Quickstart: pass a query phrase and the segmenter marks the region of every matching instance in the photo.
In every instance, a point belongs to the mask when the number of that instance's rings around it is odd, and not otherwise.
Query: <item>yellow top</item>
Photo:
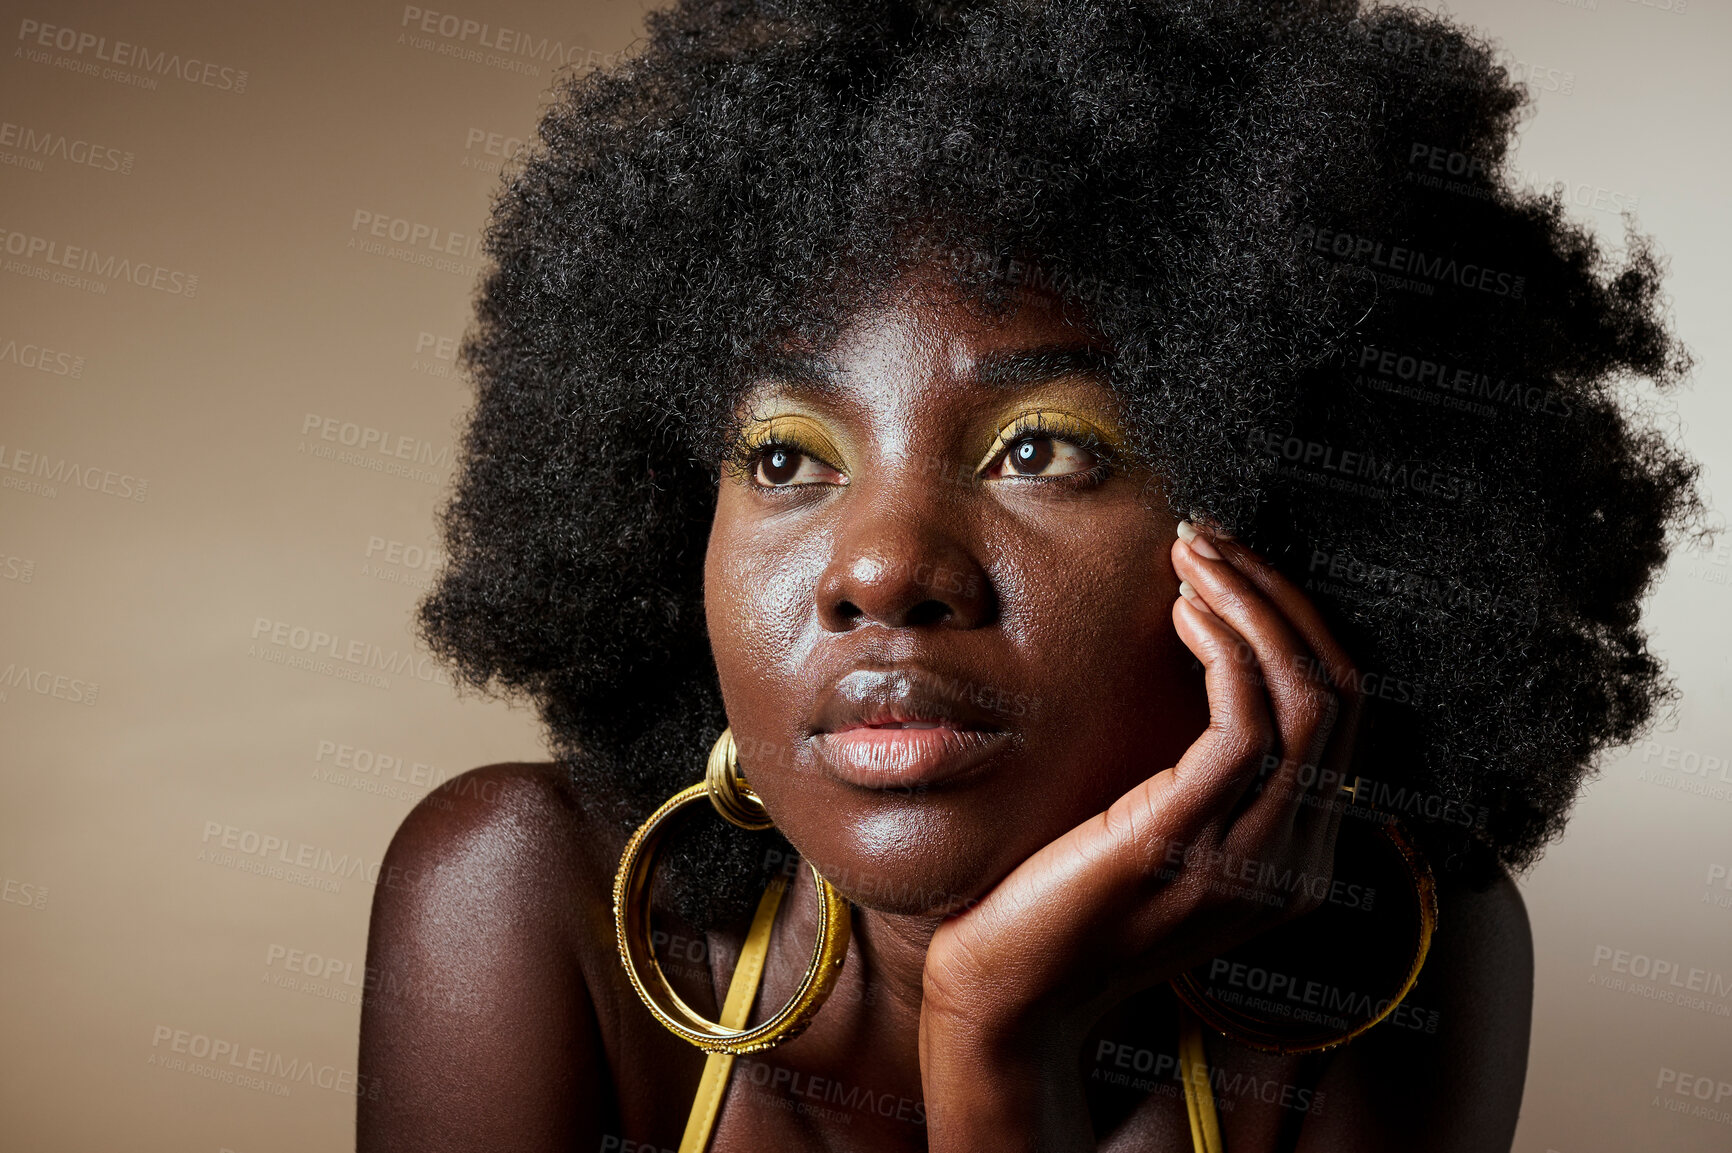
[[[787,884],[785,878],[777,876],[771,882],[762,897],[733,973],[719,1023],[730,1029],[741,1029],[746,1025],[760,982],[776,913]],[[735,1056],[728,1053],[711,1053],[707,1057],[705,1066],[678,1153],[703,1153],[707,1148]]]
[[[719,1022],[729,1029],[744,1028],[758,990],[776,913],[786,888],[786,881],[778,876],[765,890],[731,979]],[[1180,1072],[1185,1091],[1195,1153],[1224,1153],[1210,1080],[1201,1024],[1181,1005]],[[706,1153],[735,1057],[730,1054],[709,1054],[677,1153]]]
[[[1224,1153],[1224,1144],[1220,1133],[1201,1023],[1189,1009],[1181,1004],[1179,1008],[1180,1018],[1180,1038],[1179,1059],[1181,1079],[1184,1086],[1195,1153]]]

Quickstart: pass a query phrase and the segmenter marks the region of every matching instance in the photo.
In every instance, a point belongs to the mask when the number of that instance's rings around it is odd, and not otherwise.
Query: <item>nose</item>
[[[819,580],[817,592],[820,622],[828,632],[843,632],[869,625],[896,628],[976,629],[992,622],[996,600],[988,575],[957,530],[963,514],[939,496],[901,492],[876,494],[857,489],[837,533],[831,558]]]

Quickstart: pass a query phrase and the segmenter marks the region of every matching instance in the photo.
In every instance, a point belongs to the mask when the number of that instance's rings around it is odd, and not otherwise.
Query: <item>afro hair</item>
[[[476,387],[454,494],[441,517],[450,562],[418,616],[424,636],[470,686],[533,698],[558,756],[599,810],[628,825],[699,774],[707,745],[726,723],[704,624],[702,563],[731,412],[753,369],[793,338],[823,342],[861,301],[918,262],[938,261],[968,298],[997,309],[1023,287],[1048,290],[1110,342],[1112,383],[1174,514],[1205,517],[1260,551],[1310,593],[1357,659],[1375,715],[1363,739],[1369,803],[1400,816],[1437,866],[1477,879],[1529,865],[1555,835],[1597,753],[1635,738],[1671,691],[1640,627],[1639,606],[1674,538],[1700,520],[1696,465],[1643,421],[1629,382],[1675,383],[1690,366],[1665,321],[1658,257],[1634,232],[1614,254],[1566,216],[1562,197],[1515,187],[1506,155],[1528,101],[1488,43],[1447,19],[1412,9],[1338,2],[1185,0],[686,0],[648,17],[646,38],[620,65],[563,79],[526,161],[509,175],[494,205],[476,319],[461,354]],[[673,860],[675,907],[699,925],[739,913],[746,835],[711,821]]]

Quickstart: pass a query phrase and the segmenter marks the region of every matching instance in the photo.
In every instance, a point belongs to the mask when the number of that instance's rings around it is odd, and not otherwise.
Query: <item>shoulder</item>
[[[1470,932],[1529,933],[1529,923],[1524,901],[1515,880],[1500,868],[1491,883],[1483,887],[1475,887],[1445,878],[1439,885],[1440,901],[1447,901],[1463,920],[1463,928]]]
[[[1525,1070],[1527,1039],[1530,1031],[1534,964],[1531,927],[1524,901],[1514,880],[1500,870],[1496,879],[1483,889],[1441,879],[1438,891],[1438,924],[1415,994],[1434,1003],[1441,1027],[1444,1013],[1451,1019],[1448,1036],[1457,1043],[1470,1045],[1484,1058],[1496,1050],[1514,1061],[1518,1047],[1521,1070]],[[1522,1078],[1518,1069],[1515,1081],[1518,1093]]]
[[[1452,973],[1465,980],[1519,986],[1531,992],[1533,961],[1531,926],[1524,901],[1514,880],[1501,870],[1494,882],[1481,890],[1447,883],[1440,885],[1438,938]]]
[[[381,874],[382,891],[420,891],[429,886],[452,887],[486,870],[485,887],[496,893],[499,885],[532,873],[545,877],[547,868],[582,868],[586,861],[581,850],[597,830],[561,765],[549,763],[501,763],[478,768],[440,784],[414,807],[393,836]]]
[[[1437,925],[1420,978],[1394,1015],[1340,1051],[1321,1084],[1330,1103],[1325,1122],[1313,1136],[1328,1138],[1319,1145],[1302,1144],[1301,1149],[1480,1151],[1510,1149],[1525,1080],[1532,1011],[1533,977],[1532,935],[1525,905],[1514,881],[1502,872],[1490,885],[1478,889],[1444,877],[1439,880]],[[1348,1124],[1350,1131],[1334,1132],[1336,1124]]]
[[[496,964],[505,970],[531,964],[585,967],[594,955],[611,956],[611,873],[625,836],[585,807],[564,766],[552,763],[503,763],[481,767],[444,782],[413,807],[396,832],[383,860],[375,893],[369,936],[369,950],[415,950],[424,964],[461,962],[483,944],[492,948]],[[471,998],[500,987],[498,971],[485,980],[468,979]]]
[[[601,1035],[585,973],[611,933],[605,900],[596,893],[596,870],[607,831],[585,811],[561,766],[499,763],[448,780],[419,803],[398,828],[380,870],[371,917],[360,1051],[361,1071],[370,1091],[358,1110],[360,1149],[479,1147],[509,1137],[515,1149],[551,1148],[548,1137],[586,1131],[603,1102],[599,1089],[605,1082]]]

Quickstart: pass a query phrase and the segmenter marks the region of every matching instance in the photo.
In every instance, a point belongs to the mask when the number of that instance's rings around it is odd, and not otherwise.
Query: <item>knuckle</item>
[[[1207,663],[1216,664],[1241,676],[1248,670],[1255,670],[1258,663],[1254,652],[1249,644],[1241,638],[1225,635],[1222,631],[1208,630],[1205,634],[1204,646],[1206,654],[1202,659]]]
[[[1158,822],[1145,805],[1134,799],[1127,798],[1109,807],[1100,818],[1104,841],[1108,844],[1127,844],[1133,846],[1141,855],[1156,854],[1162,847]]]
[[[1230,620],[1249,621],[1254,619],[1252,601],[1243,592],[1228,585],[1212,593],[1212,600],[1219,615]]]
[[[1312,705],[1314,718],[1321,732],[1326,733],[1332,731],[1341,714],[1342,705],[1340,697],[1335,692],[1321,691]]]
[[[1198,640],[1198,658],[1206,665],[1224,664],[1233,659],[1233,646],[1218,630],[1211,628],[1202,628]]]
[[[1243,723],[1222,725],[1220,729],[1219,753],[1231,766],[1242,767],[1248,764],[1260,765],[1275,747],[1275,735],[1272,725],[1263,717],[1246,718]]]
[[[1085,865],[1103,864],[1114,858],[1136,862],[1134,867],[1146,883],[1157,888],[1173,878],[1175,864],[1182,866],[1184,858],[1183,831],[1175,829],[1172,814],[1145,796],[1123,798],[1097,817],[1100,835],[1087,842],[1094,851]]]
[[[1303,721],[1310,723],[1319,723],[1333,720],[1339,708],[1339,698],[1328,687],[1309,678],[1288,679],[1283,686],[1284,693],[1292,702],[1295,710]]]

